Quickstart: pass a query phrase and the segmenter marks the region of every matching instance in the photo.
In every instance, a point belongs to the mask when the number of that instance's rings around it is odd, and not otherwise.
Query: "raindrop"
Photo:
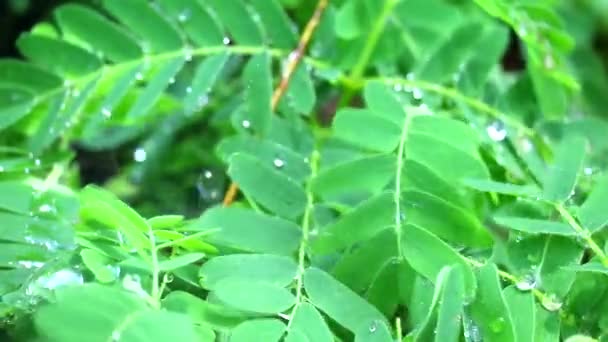
[[[213,175],[212,171],[208,170],[205,170],[203,174],[206,179],[209,179],[213,177]]]
[[[183,23],[189,20],[191,16],[191,10],[189,9],[185,9],[179,13],[178,17],[178,21]]]
[[[249,129],[251,126],[251,122],[248,120],[246,119],[241,122],[241,126],[246,129]]]
[[[558,299],[556,295],[552,294],[550,295],[544,296],[541,302],[542,306],[547,310],[552,312],[557,311],[562,307],[563,303]]]
[[[147,155],[146,151],[142,148],[137,148],[134,152],[133,157],[136,162],[143,162],[146,160],[147,156]]]
[[[593,168],[589,167],[585,167],[584,170],[584,174],[588,176],[591,176],[593,173]]]
[[[285,165],[285,161],[279,158],[275,158],[273,161],[273,166],[274,164],[275,168],[280,169],[284,167]]]
[[[112,115],[112,114],[111,110],[105,107],[103,107],[101,111],[102,115],[106,118],[110,118]]]
[[[169,84],[174,84],[176,81],[177,80],[173,77],[172,76],[169,80]]]
[[[53,211],[54,209],[51,205],[47,204],[44,204],[39,207],[38,211],[42,213],[48,213]]]
[[[521,291],[529,291],[537,287],[537,277],[533,274],[529,274],[515,284],[516,288]]]
[[[139,71],[136,75],[136,80],[141,81],[144,79],[143,74],[140,72]]]
[[[191,94],[193,90],[192,87],[187,87],[186,89],[186,93],[190,94],[190,92]]]
[[[231,42],[230,38],[226,37],[224,37],[223,40],[223,44],[225,45],[229,45]]]
[[[370,324],[369,328],[369,332],[371,333],[375,333],[377,330],[377,323],[378,322],[374,321]]]
[[[507,135],[507,131],[506,130],[503,123],[499,121],[496,121],[487,126],[486,131],[488,135],[492,140],[497,141],[501,141],[505,139]]]
[[[544,57],[544,64],[545,68],[549,69],[553,69],[555,66],[555,61],[552,55],[549,54]]]
[[[401,84],[397,83],[393,85],[393,90],[397,92],[401,92],[403,90],[403,86]]]
[[[418,88],[413,88],[412,93],[412,95],[415,100],[421,100],[423,96],[423,92]]]

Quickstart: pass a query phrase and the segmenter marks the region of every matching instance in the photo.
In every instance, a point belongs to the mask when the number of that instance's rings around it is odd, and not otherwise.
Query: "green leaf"
[[[238,153],[231,156],[228,172],[230,176],[240,187],[245,193],[264,207],[280,216],[291,219],[296,218],[302,214],[306,205],[306,195],[302,187],[282,173],[280,169],[273,168],[264,164],[256,158],[244,154]]]
[[[179,215],[162,215],[156,216],[151,218],[147,220],[148,225],[153,229],[156,230],[173,228],[183,222],[185,216]]]
[[[186,314],[194,321],[206,324],[218,330],[228,330],[233,328],[247,319],[244,313],[239,311],[215,304],[206,301],[189,293],[181,291],[172,291],[162,301],[163,307],[171,311]]]
[[[355,333],[355,342],[391,342],[395,340],[392,337],[389,329],[387,325],[384,321],[377,321],[366,327],[362,327],[359,331]]]
[[[418,191],[406,191],[401,196],[403,203],[405,219],[410,223],[423,228],[443,239],[468,246],[476,246],[480,247],[489,246],[492,242],[491,237],[487,230],[473,214],[442,199],[434,196],[430,194]],[[442,213],[440,217],[436,213]]]
[[[293,29],[289,18],[277,0],[253,0],[249,2],[253,8],[260,16],[265,29],[265,33],[269,36],[273,46],[284,49],[293,49],[297,43],[298,39],[298,35]]]
[[[94,274],[97,281],[102,283],[106,283],[114,281],[117,279],[117,274],[110,263],[110,258],[96,250],[92,249],[84,249],[79,253],[85,266]]]
[[[586,144],[586,140],[578,136],[570,136],[563,139],[563,141],[559,144],[556,152],[554,164],[550,168],[548,176],[544,186],[543,198],[550,201],[563,201],[570,197],[576,183],[579,172],[585,156]]]
[[[245,95],[246,105],[244,117],[237,117],[238,125],[254,132],[260,136],[266,136],[270,130],[271,120],[273,114],[271,105],[272,89],[272,74],[270,68],[271,57],[266,53],[262,53],[254,56],[250,59],[245,68],[243,77],[246,87]],[[247,125],[243,124],[247,121]]]
[[[67,4],[55,10],[55,16],[63,31],[75,36],[80,40],[88,44],[110,61],[118,63],[131,60],[137,59],[142,57],[142,49],[134,39],[123,29],[95,11],[86,7],[76,4]]]
[[[379,232],[394,225],[394,209],[393,194],[386,192],[369,199],[347,213],[335,222],[324,228],[316,239],[311,244],[312,248],[315,252],[325,254],[346,248],[358,242],[366,240],[371,238]]]
[[[502,293],[497,271],[495,264],[487,264],[478,269],[477,276],[478,283],[477,290],[477,295],[475,301],[471,304],[470,309],[471,314],[475,322],[480,328],[484,340],[499,341],[514,341],[514,331],[510,313]]]
[[[83,49],[61,40],[30,34],[24,34],[19,39],[17,44],[21,53],[34,63],[39,65],[52,72],[65,77],[73,78],[94,72],[101,67],[101,63],[97,57]]]
[[[175,313],[150,309],[144,302],[133,294],[117,288],[104,287],[96,284],[88,284],[83,286],[63,288],[57,291],[57,302],[42,307],[35,313],[35,323],[40,335],[50,341],[66,342],[87,340],[92,341],[102,341],[115,340],[134,341],[142,339],[149,341],[165,341],[173,338],[184,341],[193,341],[198,340],[193,323],[187,316]]]
[[[258,313],[275,314],[286,310],[295,304],[296,298],[289,290],[271,283],[246,280],[235,278],[228,278],[218,282],[214,292],[218,299],[222,302],[230,306],[241,310]]]
[[[474,298],[476,289],[476,281],[473,272],[466,259],[459,254],[447,244],[431,233],[421,228],[411,224],[407,224],[404,228],[403,237],[403,254],[413,269],[428,279],[432,281],[436,280],[441,270],[444,266],[457,265],[461,265],[463,269],[465,288],[465,297],[468,303]]]
[[[438,274],[432,300],[425,319],[415,333],[417,340],[452,341],[458,341],[460,319],[463,309],[465,296],[464,281],[462,268],[457,267],[444,267]]]
[[[331,318],[352,332],[356,333],[365,327],[376,325],[378,321],[383,322],[385,317],[375,308],[345,286],[323,271],[316,268],[308,268],[304,274],[304,287],[311,303],[324,312]]]
[[[572,270],[578,272],[585,272],[600,273],[608,275],[608,267],[602,264],[601,262],[597,261],[591,261],[581,265],[574,265],[565,267],[565,269]]]
[[[533,219],[518,217],[500,216],[498,217],[494,217],[495,222],[508,228],[532,234],[548,234],[568,236],[576,236],[576,232],[566,223],[537,219]]]
[[[260,26],[256,22],[251,14],[247,10],[245,3],[241,0],[236,0],[228,2],[221,0],[209,0],[206,4],[212,8],[220,19],[225,25],[238,44],[245,45],[256,46],[263,45],[264,43]],[[269,99],[269,97],[264,97],[265,99]]]
[[[204,212],[202,216],[186,227],[187,230],[200,231],[213,230],[218,228],[221,230],[208,236],[206,240],[216,245],[234,248],[242,251],[291,255],[299,246],[301,234],[297,225],[289,221],[241,208],[229,207],[214,207]]]
[[[213,86],[228,60],[228,54],[219,54],[217,55],[208,57],[197,66],[192,78],[191,85],[186,90],[186,95],[183,101],[186,112],[191,113],[200,109],[202,104],[208,101],[209,94]]]
[[[368,82],[364,89],[364,95],[365,101],[369,109],[371,109],[376,115],[385,117],[398,125],[402,125],[406,115],[404,109],[404,105],[396,95],[394,90],[379,82]]]
[[[396,167],[395,156],[391,154],[386,155],[381,155],[365,157],[333,165],[321,171],[316,177],[312,179],[312,186],[315,193],[327,199],[333,198],[346,193],[355,193],[360,192],[372,194],[379,194],[394,176]]]
[[[530,342],[534,341],[536,322],[536,308],[533,294],[530,292],[523,292],[519,290],[514,286],[509,286],[503,290],[503,296],[509,311],[513,326],[515,341]]]
[[[229,341],[234,342],[264,341],[271,342],[279,341],[285,329],[285,325],[280,320],[274,319],[255,319],[244,322],[235,328],[231,333]]]
[[[333,122],[333,126],[334,136],[355,146],[372,151],[381,152],[390,152],[394,151],[399,143],[401,135],[401,128],[393,122],[378,115],[368,110],[360,109],[345,108],[339,110]]]
[[[608,202],[608,177],[605,177],[596,184],[594,188],[580,208],[577,213],[577,215],[583,227],[593,233],[596,232],[607,224],[608,224],[608,211],[606,205]]]
[[[149,2],[145,0],[135,0],[124,3],[119,0],[104,0],[103,5],[108,11],[143,40],[144,52],[160,53],[178,50],[183,46],[182,38],[173,25],[168,22],[160,13],[151,7]]]
[[[177,19],[181,27],[196,46],[219,46],[223,44],[223,34],[216,17],[211,15],[208,10],[203,4],[190,0],[159,0],[158,2],[167,13],[172,17]]]
[[[188,253],[190,254],[185,254],[177,256],[174,256],[166,260],[159,262],[158,266],[160,270],[165,272],[173,270],[193,263],[205,257],[205,253]]]
[[[254,156],[267,165],[274,165],[276,159],[280,159],[283,163],[280,169],[282,173],[284,173],[297,182],[301,182],[308,178],[310,174],[310,166],[302,155],[281,144],[267,140],[261,140],[254,137],[242,135],[227,138],[222,141],[217,148],[218,154],[227,162],[233,154],[239,152]]]
[[[311,304],[305,302],[298,305],[291,320],[291,325],[286,338],[289,342],[290,338],[298,341],[298,337],[291,337],[297,334],[303,335],[304,341],[309,341],[330,342],[334,341],[332,333],[321,315],[312,304]]]
[[[284,104],[290,106],[298,113],[308,115],[313,109],[316,102],[316,94],[312,78],[305,64],[300,64],[296,69],[290,81],[286,92],[280,101],[282,102],[281,106]],[[262,2],[266,0],[256,0]]]
[[[238,279],[242,281],[266,282],[278,286],[286,286],[292,282],[297,272],[297,266],[294,261],[290,258],[282,256],[258,254],[235,254],[223,256],[215,257],[204,263],[200,270],[199,276],[203,287],[210,290],[217,289],[219,282],[225,279]]]
[[[24,91],[29,91],[34,94],[40,93],[60,87],[62,83],[62,79],[60,77],[30,63],[14,59],[0,59],[0,75],[1,83],[13,85],[10,90],[14,90],[14,84]],[[1,108],[5,107],[3,104]],[[25,115],[26,113],[21,114]]]

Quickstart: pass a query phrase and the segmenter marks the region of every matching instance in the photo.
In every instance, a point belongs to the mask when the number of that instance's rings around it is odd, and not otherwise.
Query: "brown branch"
[[[288,63],[279,84],[273,93],[271,100],[271,106],[273,113],[276,109],[280,100],[287,90],[289,83],[297,67],[305,55],[306,49],[312,37],[315,30],[320,22],[323,13],[328,4],[329,0],[319,0],[316,7],[315,11],[309,20],[301,36],[296,49],[291,52],[288,58]],[[234,200],[238,192],[238,186],[236,183],[232,182],[225,195],[223,202],[223,206],[229,206]]]

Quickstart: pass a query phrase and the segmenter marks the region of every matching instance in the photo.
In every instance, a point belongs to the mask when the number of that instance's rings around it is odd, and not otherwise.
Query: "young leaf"
[[[158,266],[160,270],[165,272],[173,270],[193,263],[205,257],[205,253],[188,253],[190,254],[185,254],[177,256],[172,257],[166,260],[160,262]]]
[[[533,234],[548,234],[568,236],[575,236],[576,232],[566,223],[545,220],[516,217],[498,216],[493,219],[499,224],[515,230]]]
[[[397,148],[401,135],[401,127],[390,121],[368,110],[347,108],[341,110],[337,113],[333,123],[334,136],[355,146],[372,151],[381,152],[392,152]]]

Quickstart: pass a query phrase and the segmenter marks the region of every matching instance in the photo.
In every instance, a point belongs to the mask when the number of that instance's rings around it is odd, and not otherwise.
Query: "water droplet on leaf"
[[[543,298],[541,302],[542,306],[547,310],[552,312],[557,311],[561,308],[563,304],[556,295],[552,294],[544,297]]]
[[[285,165],[285,161],[279,158],[275,158],[273,161],[273,166],[274,164],[275,168],[280,169],[284,167]]]
[[[533,289],[538,285],[537,282],[537,277],[533,274],[528,274],[530,275],[526,275],[523,279],[519,281],[515,284],[517,289],[521,291],[529,291]]]
[[[191,16],[191,10],[189,9],[185,9],[179,13],[178,17],[178,21],[183,23],[189,20]]]
[[[497,141],[501,141],[505,139],[507,135],[507,131],[506,130],[503,123],[499,121],[496,121],[487,126],[486,131],[488,135],[492,140]]]
[[[112,113],[109,108],[103,107],[101,110],[102,115],[106,118],[110,118],[112,115]]]
[[[142,148],[137,148],[134,152],[133,157],[136,162],[143,162],[146,160],[147,156],[147,155],[146,151]]]
[[[251,127],[251,123],[250,121],[245,119],[241,122],[241,126],[246,129],[249,129]]]
[[[224,37],[223,40],[223,44],[225,45],[229,45],[231,42],[230,38],[226,37]]]

